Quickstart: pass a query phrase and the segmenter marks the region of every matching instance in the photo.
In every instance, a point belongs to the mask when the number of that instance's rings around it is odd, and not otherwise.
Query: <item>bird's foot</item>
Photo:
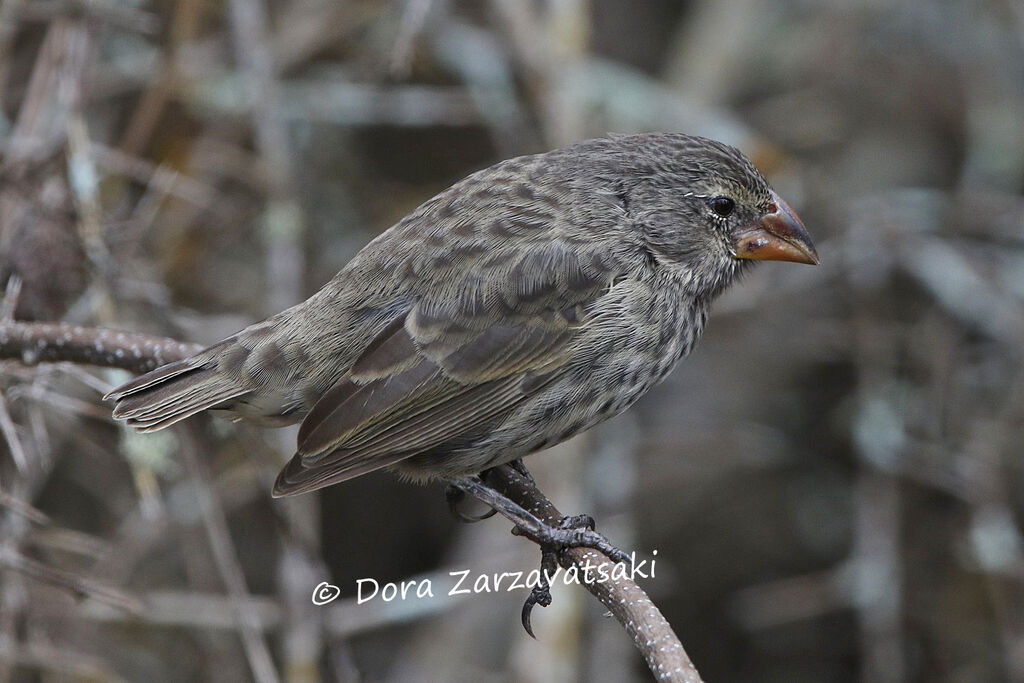
[[[469,493],[515,523],[512,533],[529,538],[540,546],[542,555],[541,566],[541,577],[523,606],[522,622],[526,632],[533,636],[530,618],[533,607],[538,604],[545,607],[551,604],[550,581],[565,551],[574,548],[589,548],[599,551],[616,563],[630,562],[630,556],[610,543],[604,536],[595,531],[595,520],[588,515],[564,517],[556,524],[549,524],[496,490],[486,485],[477,477],[466,477],[453,481],[453,487],[465,493]]]
[[[521,615],[522,625],[528,634],[535,638],[532,628],[531,619],[532,611],[535,605],[546,607],[552,603],[549,578],[554,576],[563,553],[570,548],[579,547],[587,547],[600,551],[616,562],[628,562],[631,557],[614,546],[602,535],[595,532],[595,521],[590,515],[583,514],[562,518],[557,527],[550,527],[552,540],[548,543],[541,543],[541,555],[540,578],[524,603]],[[526,536],[518,526],[513,529],[514,534]]]
[[[562,518],[556,527],[540,521],[540,528],[527,527],[517,523],[512,534],[525,536],[538,543],[542,548],[548,546],[558,553],[571,548],[589,548],[599,551],[617,563],[630,561],[630,556],[610,543],[603,535],[597,532],[594,519],[590,515],[583,514]]]

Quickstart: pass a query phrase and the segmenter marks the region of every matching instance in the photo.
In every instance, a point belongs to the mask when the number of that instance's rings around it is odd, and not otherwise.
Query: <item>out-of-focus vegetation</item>
[[[1024,10],[1018,1],[596,0],[406,0],[6,0],[0,7],[0,278],[17,297],[16,318],[121,327],[209,343],[311,294],[368,240],[447,184],[497,160],[611,132],[676,130],[716,137],[745,149],[799,213],[818,243],[819,268],[766,264],[720,300],[699,349],[662,385],[623,417],[527,463],[562,510],[592,512],[614,542],[658,557],[658,574],[646,584],[708,681],[1024,681]],[[61,365],[27,367],[5,361],[0,374],[0,680],[106,680],[627,681],[648,677],[627,638],[578,588],[556,588],[554,606],[534,613],[538,642],[521,633],[517,612],[525,593],[444,597],[450,570],[499,571],[534,568],[536,551],[497,519],[466,528],[450,520],[439,487],[417,487],[375,474],[302,499],[270,501],[270,484],[294,437],[205,419],[156,436],[131,436],[112,423],[98,396],[123,375]],[[434,575],[437,600],[351,603],[358,577],[390,581]],[[321,580],[341,586],[343,599],[315,608],[309,597]]]

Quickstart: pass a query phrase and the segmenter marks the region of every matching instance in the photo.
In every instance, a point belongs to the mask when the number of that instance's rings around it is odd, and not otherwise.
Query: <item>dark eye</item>
[[[733,199],[725,196],[719,196],[711,199],[709,203],[712,210],[720,217],[726,217],[731,214],[735,207],[735,203]]]

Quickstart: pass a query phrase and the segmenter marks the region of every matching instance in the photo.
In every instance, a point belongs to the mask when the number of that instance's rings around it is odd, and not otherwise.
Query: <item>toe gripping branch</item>
[[[548,577],[553,576],[558,564],[567,567],[573,562],[565,553],[572,548],[589,548],[599,551],[615,562],[629,562],[630,557],[614,546],[602,535],[596,532],[594,519],[588,515],[563,517],[536,488],[532,478],[521,462],[517,461],[514,465],[487,470],[479,477],[466,477],[454,480],[446,492],[450,508],[457,517],[466,521],[478,521],[499,512],[515,524],[513,533],[528,538],[538,544],[541,550],[541,579],[524,603],[522,614],[522,625],[529,635],[534,638],[530,618],[534,605],[549,606],[552,601]],[[467,493],[493,508],[491,512],[479,517],[468,516],[458,511],[457,506]],[[528,510],[513,498],[533,503],[536,514]],[[488,485],[485,480],[491,481],[495,486]]]

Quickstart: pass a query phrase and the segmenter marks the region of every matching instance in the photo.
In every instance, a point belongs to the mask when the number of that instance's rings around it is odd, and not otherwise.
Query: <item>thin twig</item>
[[[19,472],[23,474],[28,470],[28,461],[23,447],[17,433],[15,425],[10,415],[7,402],[3,392],[0,392],[0,429],[7,444],[13,461]]]
[[[142,613],[144,607],[141,601],[130,595],[112,587],[89,580],[83,579],[74,573],[52,567],[28,557],[7,547],[0,549],[0,569],[8,569],[16,571],[34,580],[67,590],[78,596],[89,597],[135,615]]]
[[[104,661],[93,656],[72,650],[65,644],[58,646],[37,642],[29,642],[25,644],[19,644],[12,640],[0,642],[0,662],[8,663],[24,669],[35,669],[40,672],[54,675],[40,677],[44,679],[92,681],[103,681],[107,683],[119,683],[126,680],[117,675]]]
[[[99,603],[89,604],[82,612],[83,617],[100,622],[118,623],[142,619],[147,623],[168,626],[225,630],[237,629],[236,603],[229,597],[200,591],[157,590],[142,595],[146,605],[145,615],[134,617]],[[322,613],[325,631],[332,639],[340,640],[400,624],[417,622],[446,612],[471,597],[461,594],[449,596],[439,592],[437,596],[406,601],[386,602],[379,600],[362,604],[355,597],[339,598],[328,604],[313,607]],[[253,618],[253,625],[262,632],[272,632],[290,628],[289,617],[279,600],[246,594],[242,601]],[[449,584],[454,567],[450,566],[429,573],[412,577],[407,580],[439,586]],[[314,587],[308,586],[304,598],[309,603]]]
[[[88,17],[125,30],[146,34],[154,34],[160,29],[160,22],[154,14],[135,8],[123,3],[106,0],[36,0],[21,5],[16,12],[17,19],[36,21],[52,21],[54,17],[76,13],[81,13]]]
[[[8,321],[13,320],[23,283],[21,277],[16,274],[12,274],[8,280],[7,286],[0,306],[0,321]]]
[[[92,402],[83,401],[34,383],[27,387],[15,386],[10,389],[11,398],[26,398],[40,405],[44,405],[70,415],[77,415],[105,422],[110,420],[110,411]]]
[[[47,524],[50,520],[46,514],[22,500],[5,492],[0,491],[0,507],[4,508],[25,519],[36,524]]]
[[[432,4],[432,0],[406,0],[397,34],[394,40],[389,68],[392,76],[396,78],[406,78],[410,72],[414,54],[416,39],[423,29]]]
[[[226,516],[218,498],[213,491],[210,473],[205,463],[198,457],[193,443],[182,449],[194,484],[204,525],[219,573],[227,588],[230,600],[236,616],[243,644],[255,679],[260,683],[276,683],[279,678],[267,645],[260,633],[258,617],[253,610],[244,574],[231,538]],[[184,431],[194,443],[194,435],[191,429]]]
[[[125,369],[137,373],[146,372],[168,362],[185,358],[201,350],[201,346],[148,335],[59,323],[0,322],[0,359],[16,359],[29,366],[42,362],[64,361]]]
[[[108,173],[122,175],[140,183],[146,184],[163,196],[174,196],[202,209],[215,207],[221,198],[216,189],[192,177],[168,170],[163,166],[104,145],[95,141],[91,141],[90,152],[96,164]]]
[[[269,191],[263,217],[264,229],[261,234],[265,252],[264,263],[267,281],[264,309],[271,314],[302,300],[305,220],[294,193],[293,151],[288,128],[282,116],[283,105],[272,43],[270,22],[264,0],[229,0],[232,34],[235,52],[253,99],[251,114],[257,149],[264,162],[269,183]],[[300,586],[325,569],[316,542],[302,548],[294,539],[310,536],[310,530],[318,529],[319,511],[316,497],[306,497],[282,505],[283,514],[288,530],[281,548],[278,589],[287,607],[287,631],[283,640],[284,666],[287,677],[296,683],[313,680],[323,649],[321,622],[313,612],[314,607]],[[320,534],[311,534],[315,540]]]

